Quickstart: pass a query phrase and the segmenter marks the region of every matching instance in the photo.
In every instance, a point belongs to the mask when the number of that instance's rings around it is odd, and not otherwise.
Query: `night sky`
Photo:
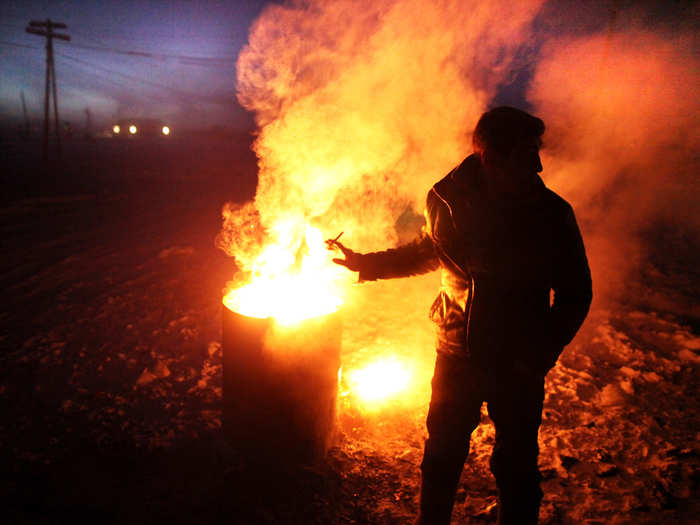
[[[175,126],[204,127],[215,125],[242,128],[252,127],[252,117],[238,105],[235,95],[235,63],[240,49],[247,41],[249,26],[270,0],[239,0],[224,2],[105,0],[101,1],[71,0],[66,1],[16,0],[0,3],[0,120],[19,122],[22,116],[21,91],[25,97],[30,119],[37,122],[42,118],[45,68],[45,38],[24,32],[29,21],[50,19],[67,24],[71,42],[55,40],[56,71],[61,119],[81,127],[85,121],[85,110],[90,109],[95,124],[104,127],[117,118],[144,117],[160,118]],[[576,35],[603,31],[612,23],[616,29],[625,28],[630,14],[650,25],[674,26],[694,16],[693,2],[613,0],[581,4],[572,0],[548,1],[534,21],[536,40],[525,47],[509,84],[500,86],[492,102],[526,106],[523,93],[535,63],[533,59],[539,46],[550,37],[565,34]],[[613,10],[619,15],[610,17]]]
[[[43,113],[45,62],[45,38],[24,32],[29,20],[50,20],[67,24],[68,29],[60,31],[71,36],[71,42],[54,40],[56,72],[61,118],[82,125],[85,119],[85,109],[89,108],[96,123],[103,125],[115,117],[125,118],[134,116],[162,118],[176,125],[200,126],[221,125],[240,127],[249,126],[250,118],[237,104],[235,98],[235,61],[240,49],[246,42],[249,26],[267,2],[263,0],[238,0],[227,2],[149,1],[126,0],[88,1],[75,0],[61,1],[24,0],[4,2],[0,5],[0,115],[4,120],[21,118],[21,94],[23,90],[30,118],[39,120]]]

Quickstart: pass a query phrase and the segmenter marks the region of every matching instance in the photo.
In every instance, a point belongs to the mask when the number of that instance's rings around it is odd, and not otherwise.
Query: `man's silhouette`
[[[462,468],[469,451],[470,435],[480,422],[480,407],[485,401],[497,434],[490,465],[498,486],[499,524],[536,524],[542,495],[538,465],[538,435],[544,396],[544,378],[578,330],[588,312],[592,296],[591,278],[584,247],[572,208],[564,199],[545,187],[538,174],[542,169],[539,153],[545,123],[526,112],[510,107],[498,107],[483,114],[473,133],[474,153],[433,186],[427,197],[426,226],[420,238],[409,244],[381,252],[358,254],[336,241],[328,241],[342,250],[345,258],[333,261],[359,273],[359,281],[411,276],[442,268],[441,288],[429,314],[438,326],[437,353],[427,425],[428,432],[423,461],[419,524],[448,524]]]

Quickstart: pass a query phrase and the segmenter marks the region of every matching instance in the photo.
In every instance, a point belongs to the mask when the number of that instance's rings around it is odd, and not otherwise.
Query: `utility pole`
[[[20,94],[24,118],[23,139],[28,139],[30,135],[30,124],[23,90],[21,90]]]
[[[54,118],[54,125],[56,138],[57,150],[59,157],[61,153],[60,134],[60,128],[57,99],[56,90],[56,82],[53,51],[53,39],[56,38],[70,42],[70,36],[64,34],[54,33],[54,29],[67,29],[66,24],[53,22],[49,19],[45,21],[30,21],[28,26],[24,29],[28,33],[46,37],[46,73],[44,107],[44,123],[42,153],[44,161],[48,159],[49,124],[50,102],[51,95],[53,96]]]
[[[89,108],[85,108],[86,121],[85,126],[85,138],[87,139],[91,139],[92,137],[92,124],[91,113]]]

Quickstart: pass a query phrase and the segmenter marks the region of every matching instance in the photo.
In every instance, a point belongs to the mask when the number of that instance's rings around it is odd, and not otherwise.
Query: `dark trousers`
[[[471,433],[479,425],[481,404],[486,401],[489,415],[495,425],[496,439],[490,462],[491,470],[496,479],[499,499],[499,525],[536,524],[542,495],[540,487],[541,476],[537,464],[539,451],[537,442],[544,396],[544,380],[542,376],[503,371],[487,373],[463,359],[438,353],[432,384],[432,394],[427,421],[428,437],[421,466],[422,478],[419,525],[449,524],[455,495],[464,463],[468,455]]]

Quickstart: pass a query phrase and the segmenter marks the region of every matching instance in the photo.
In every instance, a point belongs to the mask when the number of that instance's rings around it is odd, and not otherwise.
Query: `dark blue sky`
[[[263,0],[208,1],[204,2],[124,0],[114,1],[61,1],[20,0],[1,2],[0,10],[0,117],[21,117],[21,94],[23,90],[30,118],[40,118],[43,114],[45,62],[45,38],[24,32],[29,21],[50,19],[67,24],[71,42],[54,40],[56,71],[61,119],[83,123],[86,108],[90,109],[96,122],[104,123],[115,117],[140,116],[159,117],[180,125],[247,125],[248,118],[235,102],[235,58],[247,40],[248,28],[267,2]],[[132,51],[144,52],[151,57],[123,53]]]
[[[247,39],[249,26],[269,0],[194,1],[176,0],[6,0],[0,4],[0,119],[20,119],[22,114],[20,93],[24,92],[30,118],[39,120],[43,115],[43,103],[45,64],[44,38],[26,33],[25,28],[30,20],[52,20],[67,23],[72,42],[55,41],[56,70],[61,118],[79,125],[85,121],[85,109],[89,107],[95,122],[104,126],[117,117],[157,117],[177,126],[197,127],[215,125],[250,127],[252,120],[238,105],[235,98],[235,60]],[[606,31],[611,23],[611,9],[619,11],[614,20],[615,30],[622,30],[633,19],[649,25],[661,24],[672,27],[698,15],[697,3],[671,0],[599,0],[588,2],[577,0],[549,0],[534,21],[536,40],[523,48],[530,53],[521,60],[510,84],[500,87],[494,102],[524,105],[524,90],[534,67],[537,47],[550,36],[566,34],[573,35]]]

